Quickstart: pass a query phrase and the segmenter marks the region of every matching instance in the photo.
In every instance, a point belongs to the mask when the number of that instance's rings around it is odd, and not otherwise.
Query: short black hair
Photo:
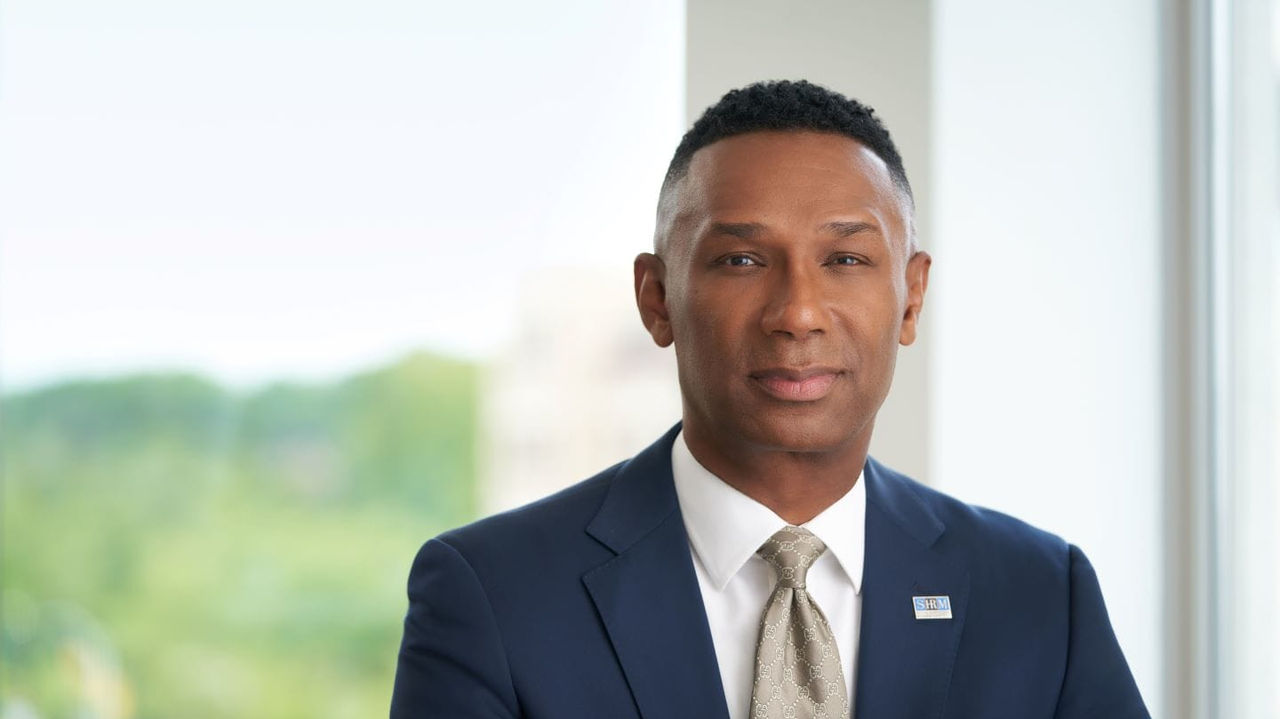
[[[912,193],[902,160],[887,130],[871,108],[839,93],[804,80],[793,81],[782,80],[755,83],[729,92],[704,112],[683,137],[669,165],[663,184],[664,191],[685,176],[695,152],[721,139],[757,131],[813,131],[834,133],[857,140],[884,161],[895,183],[910,201]]]

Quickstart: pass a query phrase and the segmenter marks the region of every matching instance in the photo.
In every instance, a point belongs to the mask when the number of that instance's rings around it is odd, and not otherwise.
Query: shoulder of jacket
[[[946,528],[940,541],[963,546],[976,561],[988,560],[1034,562],[1046,562],[1064,573],[1069,567],[1069,544],[1059,536],[1006,513],[983,506],[971,504],[879,464],[878,469],[885,481],[897,484],[899,491],[908,491],[920,500]]]

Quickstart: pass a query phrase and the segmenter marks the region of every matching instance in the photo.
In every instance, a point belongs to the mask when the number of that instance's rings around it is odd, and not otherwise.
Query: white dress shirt
[[[690,453],[681,431],[676,438],[672,450],[673,477],[716,654],[731,719],[749,719],[759,622],[776,581],[772,567],[755,553],[764,542],[788,523],[763,505],[730,486],[703,467]],[[804,526],[826,544],[827,549],[811,566],[806,581],[808,591],[829,622],[833,631],[852,708],[855,692],[856,663],[860,617],[860,592],[864,562],[865,490],[861,473],[851,490]]]

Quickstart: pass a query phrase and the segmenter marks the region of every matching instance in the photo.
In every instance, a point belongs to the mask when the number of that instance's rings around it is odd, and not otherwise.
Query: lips
[[[841,374],[840,370],[828,367],[809,367],[801,369],[775,368],[750,373],[750,379],[767,394],[779,400],[794,402],[811,402],[821,399],[830,393],[832,387]]]

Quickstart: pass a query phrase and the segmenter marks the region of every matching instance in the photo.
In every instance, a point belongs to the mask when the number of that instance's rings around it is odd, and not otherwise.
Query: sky
[[[304,2],[297,0],[122,0],[108,4],[77,0],[9,0],[0,11],[0,384],[11,390],[74,376],[171,369],[195,369],[232,384],[336,376],[421,347],[474,358],[489,357],[511,336],[524,277],[553,266],[619,268],[649,246],[658,183],[683,128],[683,3],[544,2],[540,3]]]

